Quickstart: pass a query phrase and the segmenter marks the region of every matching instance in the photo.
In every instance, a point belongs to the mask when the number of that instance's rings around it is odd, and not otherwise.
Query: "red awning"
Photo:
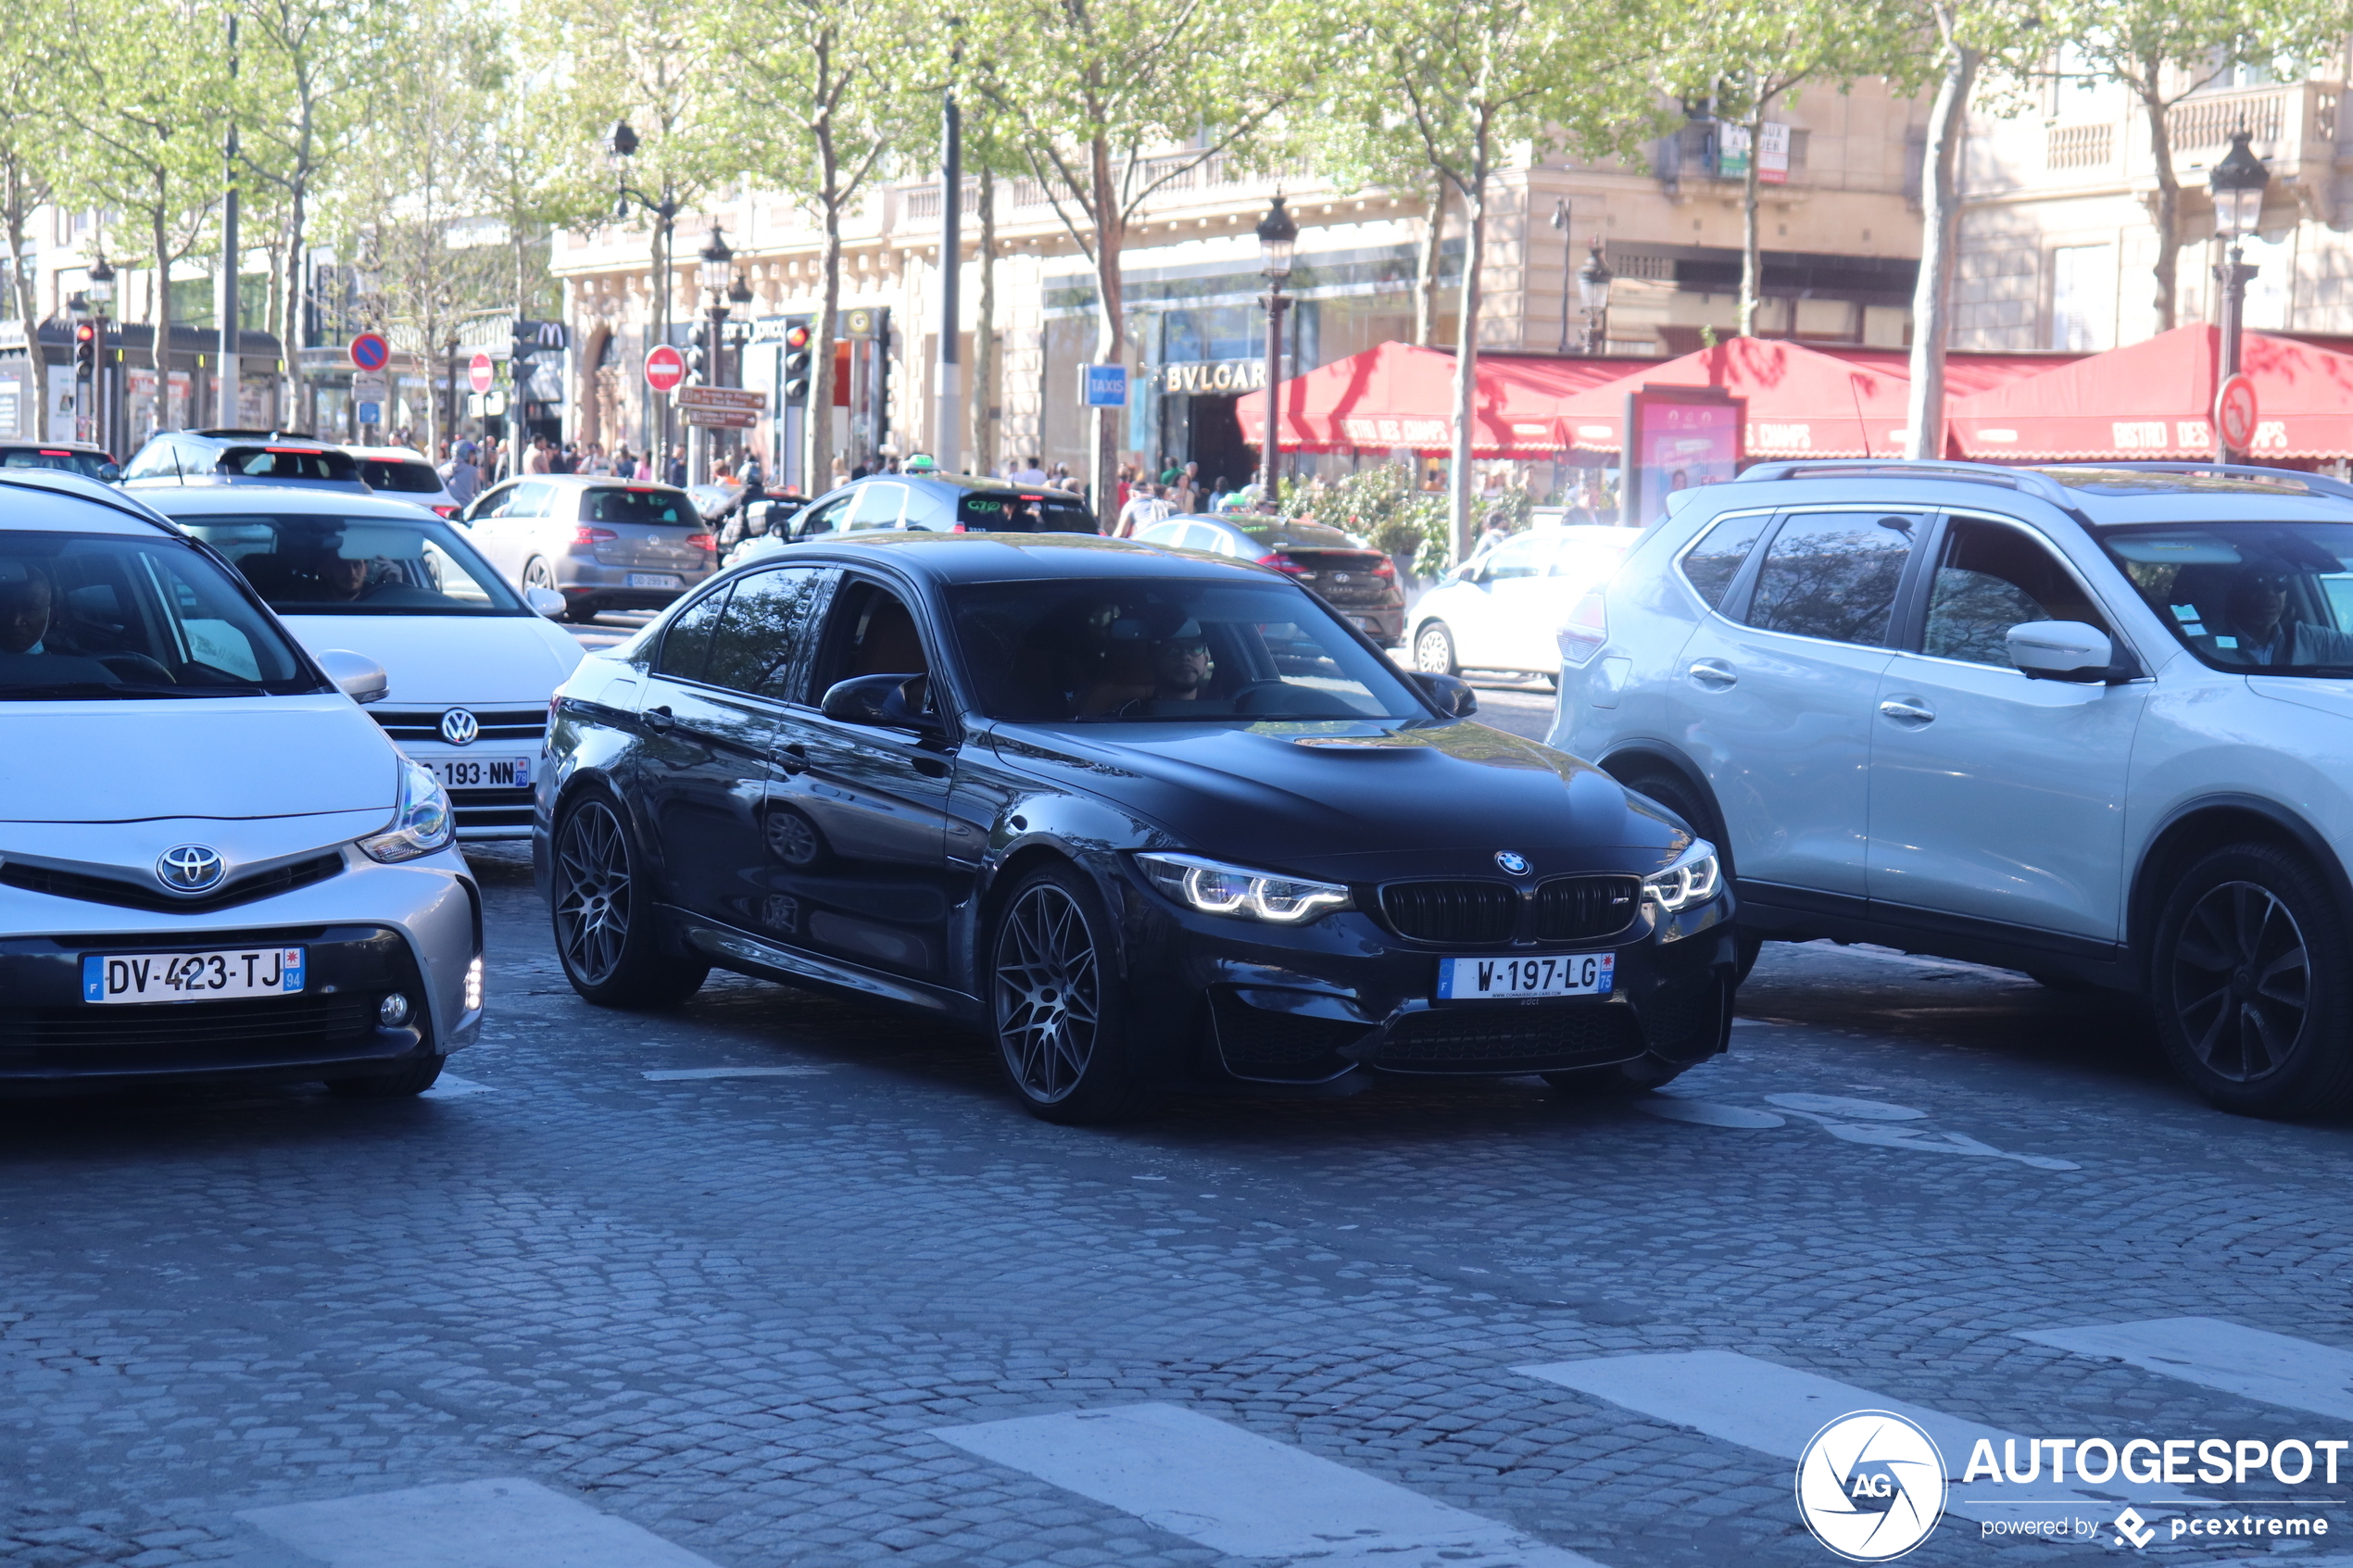
[[[1455,360],[1453,354],[1391,341],[1285,381],[1278,389],[1282,444],[1287,450],[1317,452],[1410,450],[1444,456],[1452,446]],[[1477,458],[1549,457],[1562,449],[1554,416],[1561,402],[1586,388],[1619,378],[1643,362],[1626,358],[1576,358],[1482,353],[1476,367],[1473,454]],[[1257,445],[1263,438],[1265,398],[1249,394],[1236,403],[1244,440]]]
[[[1621,447],[1625,395],[1643,385],[1718,387],[1747,400],[1745,454],[1749,457],[1890,457],[1901,455],[1909,383],[1902,376],[1784,340],[1736,338],[1643,370],[1565,401],[1558,409],[1564,445],[1592,451],[1617,451]]]
[[[1955,401],[1948,420],[1954,441],[1964,457],[1993,461],[2212,458],[2211,411],[2219,380],[2220,332],[2213,325],[2193,325]],[[2353,356],[2284,337],[2248,332],[2242,347],[2242,368],[2256,384],[2259,423],[2249,459],[2353,458]]]

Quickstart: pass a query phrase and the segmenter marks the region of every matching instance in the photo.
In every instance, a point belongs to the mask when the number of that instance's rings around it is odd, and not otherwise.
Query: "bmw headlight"
[[[383,863],[398,863],[446,848],[454,840],[454,817],[447,793],[432,771],[415,761],[403,758],[398,800],[393,821],[386,830],[358,841],[360,848],[372,859]]]
[[[1350,907],[1351,897],[1346,886],[1276,874],[1182,854],[1145,853],[1135,858],[1155,886],[1172,898],[1202,912],[1245,917],[1279,924],[1302,924],[1334,909]]]
[[[1643,898],[1663,913],[1671,914],[1709,900],[1721,890],[1719,862],[1712,844],[1695,839],[1669,868],[1643,878]]]

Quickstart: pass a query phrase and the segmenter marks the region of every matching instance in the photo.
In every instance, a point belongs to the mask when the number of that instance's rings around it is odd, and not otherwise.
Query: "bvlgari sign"
[[[1210,361],[1172,362],[1160,367],[1162,391],[1168,395],[1227,395],[1264,390],[1265,386],[1265,367],[1263,358]]]

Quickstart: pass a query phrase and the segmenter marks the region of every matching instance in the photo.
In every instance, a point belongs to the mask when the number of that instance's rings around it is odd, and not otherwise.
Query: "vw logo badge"
[[[461,708],[446,710],[439,722],[439,734],[444,741],[455,746],[464,746],[472,744],[479,737],[480,726],[476,716],[470,711]]]
[[[1529,860],[1516,852],[1505,850],[1497,852],[1494,857],[1496,863],[1508,873],[1516,876],[1527,874],[1530,868]]]
[[[165,887],[175,892],[194,894],[208,891],[218,885],[225,875],[226,864],[222,857],[209,847],[195,844],[183,844],[166,850],[158,859],[156,868],[157,878]]]

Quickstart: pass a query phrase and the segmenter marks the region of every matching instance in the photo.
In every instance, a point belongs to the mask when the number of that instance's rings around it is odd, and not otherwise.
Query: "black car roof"
[[[1074,533],[957,533],[909,531],[886,533],[760,558],[764,564],[785,559],[823,559],[891,567],[940,583],[1095,578],[1193,578],[1232,575],[1288,582],[1255,565],[1192,553],[1177,554],[1132,541]]]

